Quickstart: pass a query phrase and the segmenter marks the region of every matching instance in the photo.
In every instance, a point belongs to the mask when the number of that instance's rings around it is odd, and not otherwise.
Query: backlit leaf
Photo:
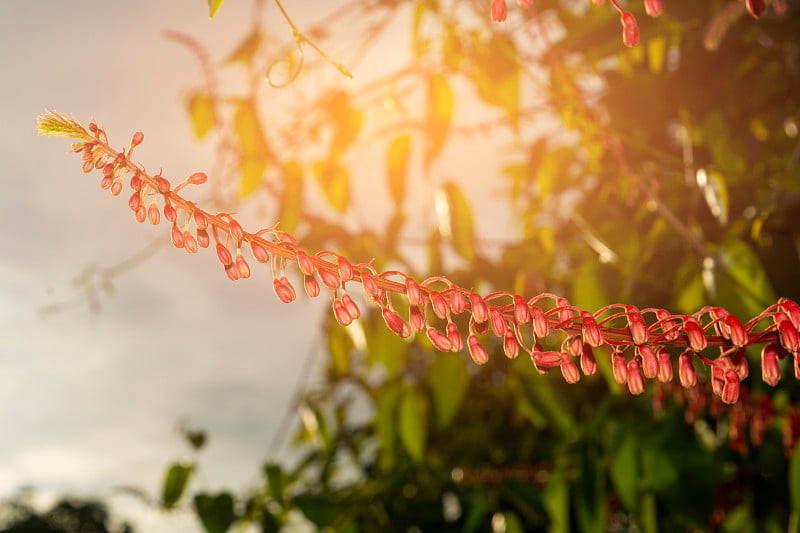
[[[639,491],[640,469],[638,440],[633,433],[626,433],[619,441],[610,446],[609,452],[611,457],[609,472],[613,484],[623,503],[630,511],[636,508]]]
[[[294,233],[300,218],[302,207],[303,175],[302,167],[295,161],[289,161],[283,165],[283,188],[280,205],[279,222],[281,230],[291,233]]]
[[[565,474],[565,467],[561,465],[551,472],[549,479],[543,489],[542,497],[543,503],[548,512],[550,520],[548,531],[552,532],[563,533],[570,531],[569,508],[569,488]]]
[[[387,160],[388,184],[392,199],[396,207],[401,206],[405,197],[407,171],[411,139],[409,135],[401,135],[394,139],[389,146]]]
[[[226,533],[236,518],[234,510],[233,500],[230,494],[224,492],[214,496],[203,494],[199,494],[195,496],[194,501],[196,512],[204,528],[207,533]]]
[[[260,184],[269,161],[269,150],[255,105],[251,100],[242,100],[238,105],[234,115],[234,129],[239,143],[242,156],[240,166],[242,174],[242,179],[240,189],[242,196],[247,196],[257,189]]]
[[[310,521],[319,528],[323,528],[330,525],[335,519],[337,515],[337,504],[329,498],[321,495],[305,493],[295,496],[293,500],[295,504]]]
[[[461,405],[468,386],[469,379],[464,361],[456,354],[450,355],[440,355],[433,360],[428,370],[428,379],[431,389],[438,428],[443,428],[447,426],[458,411]]]
[[[503,109],[507,112],[509,121],[515,129],[518,125],[519,113],[519,97],[520,71],[516,48],[513,40],[508,35],[498,32],[493,32],[488,42],[481,41],[478,34],[474,34],[473,45],[475,57],[475,62],[471,77],[475,84],[479,95],[485,102]]]
[[[210,17],[214,17],[219,9],[223,1],[224,0],[208,0],[208,4],[210,13]]]
[[[601,270],[596,260],[593,259],[583,262],[574,276],[573,295],[573,303],[577,306],[592,312],[600,309],[611,302],[607,292],[607,285],[601,277]]]
[[[284,476],[280,465],[276,463],[267,463],[264,467],[264,474],[267,479],[267,482],[271,496],[280,502],[283,501],[284,485]]]
[[[798,531],[800,528],[800,447],[795,447],[789,466],[789,490],[791,510],[791,514],[790,521],[792,522],[789,531]]]
[[[341,213],[345,212],[349,205],[350,194],[349,189],[349,172],[348,168],[342,165],[338,161],[332,160],[316,161],[313,166],[313,170],[318,183],[324,194],[329,204],[337,211]]]
[[[436,203],[440,232],[445,240],[449,240],[460,255],[469,261],[473,260],[475,256],[473,226],[471,211],[465,196],[459,186],[450,182],[443,185],[438,194]]]
[[[247,66],[251,64],[256,53],[263,39],[259,30],[256,28],[246,36],[228,58],[228,62],[233,63],[239,62]]]
[[[168,470],[163,485],[161,503],[164,509],[169,509],[173,508],[183,495],[194,468],[193,464],[174,463]]]
[[[440,154],[448,134],[453,113],[454,105],[453,94],[446,77],[439,74],[433,74],[428,77],[427,90],[427,113],[426,126],[428,138],[428,146],[425,158],[426,168]]]
[[[192,122],[195,137],[199,140],[205,137],[208,132],[213,128],[216,122],[216,113],[211,96],[206,91],[202,91],[193,93],[188,102],[188,109]]]
[[[409,387],[403,391],[400,401],[399,412],[399,434],[401,442],[408,453],[414,461],[421,461],[424,455],[427,439],[428,424],[427,419],[427,399],[417,388]]]
[[[393,467],[395,449],[398,400],[400,396],[400,387],[395,384],[384,387],[378,390],[378,395],[376,399],[377,412],[375,422],[376,428],[376,432],[380,446],[380,461],[383,468],[388,471]]]
[[[339,327],[337,323],[336,325],[328,328],[327,332],[328,344],[328,348],[331,358],[332,368],[336,375],[345,376],[349,371],[349,363],[350,353],[353,347],[353,341],[346,328]]]
[[[733,314],[743,318],[750,318],[759,314],[764,308],[777,299],[766,272],[759,258],[748,244],[741,240],[735,239],[723,243],[718,252],[721,263],[716,270],[716,282],[719,300],[720,304]]]

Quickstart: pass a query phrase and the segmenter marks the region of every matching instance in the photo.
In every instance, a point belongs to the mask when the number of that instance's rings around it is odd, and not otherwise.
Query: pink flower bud
[[[448,312],[448,307],[446,301],[439,291],[431,291],[429,295],[432,308],[436,316],[441,319],[446,319]]]
[[[447,326],[447,335],[449,340],[451,344],[451,350],[454,352],[460,352],[463,348],[463,340],[459,332],[457,327],[455,323],[450,322]]]
[[[470,293],[470,300],[472,315],[475,321],[480,324],[486,322],[488,319],[488,308],[481,296],[475,293]]]
[[[708,311],[713,321],[714,326],[717,331],[719,335],[726,339],[730,339],[730,330],[724,321],[725,317],[729,315],[728,311],[720,308],[712,308]]]
[[[160,211],[157,205],[154,203],[149,206],[147,216],[148,214],[148,219],[151,225],[158,225],[160,222]]]
[[[282,302],[289,303],[295,300],[296,296],[294,288],[285,276],[282,277],[273,281],[273,288],[276,295]]]
[[[376,299],[379,292],[379,288],[373,276],[365,271],[361,271],[361,277],[362,285],[366,293]]]
[[[549,323],[542,309],[536,306],[531,306],[530,309],[532,322],[535,336],[538,338],[543,338],[547,336],[550,330]]]
[[[535,364],[537,368],[544,368],[548,369],[560,366],[563,359],[563,355],[561,352],[551,351],[543,351],[541,345],[537,343],[534,347],[534,349],[531,355],[532,362]]]
[[[166,219],[170,222],[175,223],[177,219],[177,212],[175,208],[170,204],[166,204],[163,209],[164,215]]]
[[[741,381],[748,377],[749,373],[749,369],[745,348],[741,348],[729,356],[729,359],[731,363],[731,369],[734,370]]]
[[[157,186],[160,192],[169,192],[171,188],[170,182],[162,176],[155,176]]]
[[[680,337],[680,324],[674,320],[670,320],[671,314],[667,311],[659,308],[656,312],[660,325],[664,340],[671,342]]]
[[[239,271],[235,263],[225,266],[224,269],[227,277],[232,281],[236,281],[240,279]]]
[[[576,357],[580,355],[582,351],[584,344],[582,338],[578,335],[571,335],[565,339],[562,345],[562,351],[566,352],[572,357]]]
[[[577,383],[580,379],[580,374],[577,367],[571,358],[569,354],[563,352],[560,367],[561,372],[566,382],[570,384]]]
[[[679,376],[682,387],[691,388],[695,386],[697,381],[695,367],[694,369],[693,358],[691,351],[685,350],[679,357]]]
[[[781,378],[781,374],[778,359],[778,355],[781,349],[779,345],[774,343],[763,346],[761,355],[762,359],[761,363],[762,375],[763,381],[774,387]]]
[[[507,329],[507,324],[505,319],[499,309],[493,306],[488,306],[488,310],[491,320],[491,324],[492,330],[495,336],[501,338],[505,336]]]
[[[658,360],[652,348],[648,345],[637,346],[637,350],[642,359],[642,370],[645,378],[650,379],[654,378],[658,374],[659,366]]]
[[[729,315],[724,318],[724,322],[729,331],[729,337],[733,345],[737,347],[742,347],[746,346],[749,340],[746,332],[740,320],[735,316]]]
[[[638,309],[631,306],[627,306],[626,311],[631,337],[635,345],[641,345],[647,343],[649,339],[648,329],[642,316]]]
[[[452,346],[447,336],[433,328],[429,327],[427,330],[427,335],[429,339],[437,350],[444,352],[448,352],[452,350]]]
[[[779,304],[780,302],[781,307],[786,314],[790,320],[795,329],[800,330],[800,305],[789,299],[783,297],[778,300]]]
[[[100,186],[102,190],[107,190],[111,187],[115,180],[111,177],[105,177],[100,181]]]
[[[593,354],[592,348],[589,344],[584,344],[582,350],[580,359],[580,363],[581,369],[584,375],[589,376],[594,375],[597,370],[597,363],[595,358]]]
[[[647,15],[651,17],[658,17],[662,12],[662,7],[661,0],[645,0],[645,7]]]
[[[515,294],[513,298],[514,302],[514,319],[517,324],[522,325],[530,322],[531,318],[529,307],[523,298]]]
[[[353,319],[342,302],[338,300],[334,300],[332,304],[332,308],[334,313],[335,318],[340,325],[345,327],[352,323]]]
[[[216,250],[219,261],[225,266],[229,265],[233,262],[233,258],[228,248],[221,243],[217,243]]]
[[[627,365],[623,353],[619,350],[615,349],[611,354],[612,360],[612,368],[615,381],[621,385],[627,383],[628,377]]]
[[[189,253],[197,253],[198,249],[198,244],[195,238],[188,230],[184,230],[183,234],[184,240],[184,249]]]
[[[187,179],[187,183],[196,185],[200,185],[206,182],[208,178],[206,174],[202,172],[196,172]]]
[[[314,270],[314,264],[312,260],[309,255],[302,251],[298,251],[296,256],[299,268],[302,274],[307,276],[313,274]]]
[[[341,280],[344,282],[352,280],[354,275],[354,271],[352,266],[347,259],[342,256],[337,256],[337,263]]]
[[[780,341],[783,347],[789,352],[796,355],[800,349],[800,336],[785,313],[776,313],[774,318],[776,323]]]
[[[526,9],[533,5],[534,0],[517,0],[518,5],[523,8]]]
[[[657,351],[658,367],[657,379],[663,383],[670,382],[673,378],[673,369],[671,365],[671,361],[669,351],[667,348],[662,347]]]
[[[509,328],[506,331],[504,336],[503,347],[505,355],[510,359],[516,359],[519,354],[519,348],[520,348],[513,330]]]
[[[140,204],[138,208],[136,209],[135,214],[135,218],[138,222],[143,223],[147,218],[147,210],[143,204]]]
[[[203,229],[198,229],[197,234],[197,239],[199,246],[203,248],[207,248],[210,244],[210,239],[209,235],[207,231]]]
[[[411,334],[411,329],[407,323],[395,312],[388,308],[383,308],[382,315],[387,326],[396,334],[402,338],[408,338]]]
[[[470,355],[475,363],[479,365],[487,364],[489,358],[488,353],[485,349],[480,343],[478,339],[475,335],[469,335],[468,340],[468,346]]]
[[[113,163],[107,163],[103,168],[102,173],[104,177],[111,177],[116,167]]]
[[[313,298],[319,295],[320,291],[320,286],[316,278],[312,275],[304,275],[304,289],[306,293],[309,297]]]
[[[137,174],[131,178],[130,183],[130,187],[136,191],[140,191],[142,187],[142,181],[139,175]]]
[[[711,366],[711,380],[712,390],[716,396],[721,396],[725,383],[725,377],[726,369],[719,365],[715,364]]]
[[[794,354],[793,358],[794,362],[794,366],[795,378],[800,381],[800,355],[798,354]]]
[[[144,136],[142,132],[136,132],[132,137],[131,141],[130,146],[133,147],[137,146],[142,143]]]
[[[421,290],[419,286],[413,278],[407,277],[406,280],[406,292],[409,302],[411,306],[419,306],[422,302],[422,294]]]
[[[269,261],[270,256],[266,249],[262,245],[255,241],[251,241],[250,244],[252,256],[260,263],[265,263]]]
[[[765,9],[765,4],[764,0],[745,0],[747,10],[752,17],[758,19],[763,13]]]
[[[206,216],[202,211],[198,210],[194,210],[193,215],[194,221],[197,228],[203,230],[207,228],[208,222]]]
[[[463,293],[458,290],[453,290],[450,294],[450,306],[453,313],[457,315],[461,314],[465,310],[466,304],[466,300]]]
[[[507,8],[505,0],[492,0],[491,9],[491,17],[494,22],[502,22],[506,19],[507,13]]]
[[[245,279],[250,277],[251,271],[247,262],[238,249],[237,254],[234,263],[237,268],[238,273],[240,279]]]
[[[347,293],[344,293],[341,298],[342,303],[348,313],[354,321],[360,317],[360,310],[357,305]]]
[[[593,347],[599,347],[605,343],[602,332],[599,326],[591,313],[585,311],[581,311],[582,329],[582,334],[584,342]]]
[[[323,269],[318,269],[317,271],[321,280],[327,287],[331,289],[337,289],[340,285],[340,280],[337,274],[333,272]]]
[[[726,370],[724,376],[725,381],[721,396],[723,402],[730,405],[734,403],[738,400],[740,389],[740,381],[735,371],[731,370]]]
[[[175,225],[173,225],[171,231],[171,238],[173,245],[177,248],[183,248],[185,243],[184,240],[183,235],[180,229]]]
[[[686,334],[688,339],[689,345],[695,352],[699,352],[706,348],[707,344],[707,340],[704,333],[697,320],[692,317],[684,317],[684,331]]]
[[[634,47],[639,41],[639,30],[635,18],[631,13],[623,12],[620,20],[623,27],[623,43],[628,47]]]
[[[568,329],[572,327],[573,323],[574,315],[569,302],[564,298],[557,298],[556,303],[557,308],[560,310],[558,311],[560,323],[557,327],[563,329]]]
[[[418,307],[414,306],[409,306],[409,324],[412,330],[416,332],[421,332],[426,328],[427,324],[423,315]]]
[[[117,179],[115,180],[114,180],[111,186],[111,191],[112,196],[117,196],[122,192],[123,184],[121,179]]]
[[[141,204],[141,195],[138,191],[133,193],[129,199],[128,205],[131,210],[135,212]]]
[[[83,165],[82,166],[82,171],[87,174],[93,171],[94,169],[94,162],[90,159],[86,161],[85,161]]]
[[[638,361],[634,358],[628,362],[628,380],[627,382],[630,393],[635,395],[639,395],[643,393],[645,388],[643,379]]]

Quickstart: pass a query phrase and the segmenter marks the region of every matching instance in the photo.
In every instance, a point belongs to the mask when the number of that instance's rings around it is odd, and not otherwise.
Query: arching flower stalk
[[[565,298],[546,292],[528,299],[505,290],[482,296],[443,277],[432,277],[419,282],[399,271],[378,272],[369,264],[353,264],[346,258],[329,250],[312,254],[300,248],[294,236],[271,227],[250,234],[228,213],[211,214],[178,194],[183,187],[205,183],[206,175],[198,171],[174,187],[161,174],[151,175],[131,159],[133,149],[143,141],[143,133],[135,133],[126,152],[112,149],[104,130],[92,121],[87,130],[75,119],[51,111],[39,117],[39,134],[76,138],[72,151],[81,155],[84,172],[101,171],[100,187],[120,196],[126,179],[133,191],[127,203],[137,221],[160,224],[162,215],[171,225],[171,244],[190,253],[210,247],[212,236],[217,258],[232,282],[252,275],[246,255],[260,263],[271,262],[274,293],[285,304],[296,299],[296,291],[286,274],[287,264],[296,263],[306,294],[313,298],[321,294],[323,286],[331,292],[333,316],[344,327],[360,317],[360,310],[351,297],[347,283],[360,284],[369,301],[380,308],[387,327],[403,339],[424,332],[438,351],[461,352],[466,345],[475,364],[484,365],[490,357],[480,337],[492,335],[501,340],[505,356],[514,359],[524,350],[542,374],[557,366],[569,384],[597,372],[595,350],[608,345],[615,380],[634,394],[642,394],[647,379],[665,383],[673,381],[673,359],[677,358],[680,384],[689,389],[697,383],[694,363],[699,360],[710,367],[713,392],[726,404],[737,402],[741,381],[749,375],[744,350],[749,345],[765,345],[762,354],[762,378],[773,387],[781,378],[778,360],[792,354],[795,377],[800,380],[800,305],[784,297],[745,324],[722,308],[706,307],[691,315],[675,315],[664,309],[639,309],[631,305],[615,304],[592,313],[571,305]],[[396,311],[391,298],[404,298],[409,310],[407,320]],[[545,351],[540,341],[562,339],[560,351]],[[460,315],[467,321],[466,343],[454,320]],[[443,332],[435,324],[446,321]]]

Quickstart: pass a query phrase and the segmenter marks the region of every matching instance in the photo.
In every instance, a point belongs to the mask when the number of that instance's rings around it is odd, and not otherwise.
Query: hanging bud
[[[412,330],[416,332],[420,332],[424,330],[427,325],[424,317],[419,308],[415,306],[409,306],[409,324]]]
[[[210,239],[209,235],[207,231],[203,229],[198,229],[197,234],[197,239],[199,246],[203,248],[207,248],[210,244]]]
[[[507,11],[506,0],[492,0],[491,7],[491,17],[494,22],[501,22],[505,21],[507,15]]]
[[[352,323],[353,319],[342,302],[338,300],[334,300],[332,306],[335,318],[340,325],[345,327]]]
[[[721,396],[722,401],[727,404],[734,404],[738,400],[740,389],[740,381],[735,371],[731,370],[726,370],[724,376],[725,381]]]
[[[686,334],[688,339],[689,345],[695,352],[699,352],[706,348],[707,344],[707,340],[704,333],[697,320],[692,317],[684,317],[684,331]]]
[[[304,289],[307,295],[312,298],[317,297],[320,293],[320,287],[318,282],[316,278],[312,275],[304,275]]]
[[[458,315],[465,311],[466,304],[466,300],[464,295],[461,291],[457,290],[450,291],[450,304],[451,310],[454,314]]]
[[[516,335],[514,334],[513,330],[509,328],[506,331],[504,336],[503,347],[505,355],[510,359],[516,359],[519,354],[519,345],[517,341]]]
[[[235,263],[223,267],[227,277],[232,281],[237,281],[240,277],[238,269]]]
[[[436,316],[441,319],[445,319],[447,317],[448,309],[447,303],[441,293],[437,291],[430,291],[429,295],[432,308]]]
[[[528,305],[523,298],[515,294],[513,298],[514,302],[514,319],[517,324],[522,325],[530,322],[531,318],[530,311]]]
[[[660,382],[664,383],[672,381],[673,377],[673,369],[671,365],[671,361],[669,351],[667,348],[663,347],[657,351],[658,369],[657,377]]]
[[[203,230],[207,228],[208,224],[207,218],[205,214],[201,211],[196,209],[193,213],[193,216],[196,227],[200,230]]]
[[[143,204],[140,204],[138,208],[136,209],[135,214],[135,218],[138,222],[143,223],[147,218],[147,210]]]
[[[735,315],[729,315],[724,318],[724,322],[729,332],[729,337],[733,345],[737,347],[742,347],[746,346],[749,340],[746,332],[740,320]]]
[[[669,319],[672,315],[667,311],[663,309],[659,309],[655,311],[659,321],[664,340],[671,342],[679,338],[680,334],[680,324],[675,320]]]
[[[354,275],[354,271],[352,266],[347,259],[342,256],[337,256],[337,263],[341,280],[344,282],[352,280]]]
[[[659,365],[658,360],[652,348],[648,345],[637,346],[637,350],[642,360],[642,371],[645,378],[650,379],[654,378],[658,373]]]
[[[582,339],[579,335],[571,335],[564,340],[561,347],[562,352],[566,352],[568,354],[572,357],[576,357],[580,355],[582,351],[584,343]]]
[[[719,396],[722,394],[725,383],[725,377],[726,369],[719,365],[715,364],[711,366],[711,380],[712,390],[715,395]]]
[[[171,231],[171,240],[173,244],[176,248],[183,248],[185,243],[181,230],[175,225],[173,225]]]
[[[148,219],[151,225],[158,225],[160,222],[160,211],[155,203],[152,203],[148,209]]]
[[[454,352],[460,352],[463,348],[463,340],[459,332],[457,327],[455,323],[450,322],[447,326],[447,335],[449,340],[451,344],[451,350]]]
[[[340,285],[340,281],[338,275],[334,272],[329,271],[324,269],[318,269],[317,272],[321,280],[327,287],[331,289],[337,289]]]
[[[265,263],[269,261],[269,254],[265,247],[259,243],[251,240],[250,244],[252,256],[260,263]]]
[[[306,253],[302,251],[298,251],[296,257],[298,264],[301,273],[307,276],[313,274],[314,270],[314,264],[311,258]]]
[[[543,338],[547,336],[550,330],[548,321],[542,309],[536,306],[531,306],[530,309],[532,322],[535,336],[538,338]]]
[[[359,319],[360,315],[360,310],[357,305],[347,293],[344,293],[341,298],[342,303],[344,307],[353,320]]]
[[[785,313],[776,313],[774,319],[776,323],[780,341],[783,347],[789,352],[796,355],[800,349],[800,336]]]
[[[631,337],[635,345],[641,345],[647,343],[649,339],[648,329],[642,316],[638,309],[632,306],[627,306],[626,311]]]
[[[645,9],[648,16],[653,17],[658,17],[662,12],[662,5],[661,0],[645,0]]]
[[[141,195],[138,191],[133,193],[129,199],[128,205],[131,210],[135,212],[141,204]]]
[[[546,369],[553,368],[560,365],[564,356],[561,352],[551,351],[543,351],[542,345],[538,343],[534,345],[534,349],[531,354],[531,359],[539,371],[543,373],[540,369]]]
[[[745,0],[745,4],[748,12],[753,18],[758,19],[763,13],[765,9],[765,4],[764,0]]]
[[[191,175],[186,181],[191,184],[196,185],[200,185],[205,183],[208,179],[206,174],[202,172],[198,172]]]
[[[620,350],[616,349],[611,353],[613,374],[616,382],[621,385],[627,384],[628,376],[628,370],[624,355]]]
[[[406,280],[406,292],[409,302],[411,306],[419,306],[422,302],[422,294],[421,290],[419,286],[413,278],[407,277]]]
[[[274,291],[277,297],[284,303],[289,303],[295,300],[296,296],[294,288],[285,276],[282,276],[281,278],[274,280],[273,285]]]
[[[499,309],[493,306],[488,306],[489,314],[491,320],[491,324],[492,330],[495,336],[500,338],[504,337],[507,331],[507,324],[502,314]]]
[[[765,345],[762,349],[761,355],[761,359],[762,378],[764,382],[774,387],[781,380],[781,375],[778,358],[781,349],[779,345],[774,343]]]
[[[225,266],[229,265],[233,262],[233,258],[231,253],[229,249],[221,243],[217,243],[216,250],[219,261]]]
[[[166,203],[163,209],[164,217],[170,222],[175,223],[177,219],[177,212],[175,208],[170,204]]]
[[[411,334],[411,329],[407,323],[395,312],[388,308],[383,308],[382,315],[387,326],[396,334],[402,338],[408,338]]]
[[[184,244],[184,249],[189,253],[196,253],[198,250],[198,244],[195,238],[189,230],[183,230]]]
[[[379,293],[379,288],[373,276],[365,271],[361,271],[361,277],[362,285],[366,293],[370,296],[376,299]]]
[[[628,362],[628,387],[631,394],[638,395],[642,394],[644,391],[644,381],[641,373],[639,364],[637,360],[634,358]]]
[[[568,329],[572,327],[573,323],[574,315],[569,302],[564,298],[557,298],[556,303],[557,308],[560,310],[558,311],[560,323],[557,327],[561,329]]]
[[[628,47],[634,47],[639,41],[639,32],[636,20],[632,14],[624,11],[620,19],[623,29],[623,43]]]
[[[800,330],[800,305],[789,299],[783,297],[778,300],[781,307],[790,320],[795,329]]]
[[[583,344],[580,360],[581,369],[584,375],[589,376],[594,375],[597,370],[597,363],[595,358],[593,354],[592,347],[587,344]]]
[[[470,301],[473,319],[479,324],[485,323],[488,319],[488,308],[483,299],[477,293],[471,293],[469,297]]]
[[[433,328],[429,327],[427,330],[427,335],[429,339],[437,350],[444,352],[448,352],[451,350],[452,346],[447,336]]]
[[[572,384],[577,383],[580,379],[580,374],[577,367],[568,353],[562,353],[562,359],[560,364],[560,368],[562,375],[567,383]]]
[[[697,381],[695,368],[693,362],[693,356],[690,350],[685,350],[679,357],[679,376],[682,387],[691,388],[695,386]]]
[[[598,347],[604,345],[604,340],[602,332],[599,326],[591,313],[585,311],[581,311],[582,329],[582,334],[584,342],[593,347]]]
[[[473,360],[476,364],[481,365],[487,363],[489,358],[488,353],[485,349],[480,343],[478,339],[475,335],[469,335],[468,340],[468,346],[470,354]]]

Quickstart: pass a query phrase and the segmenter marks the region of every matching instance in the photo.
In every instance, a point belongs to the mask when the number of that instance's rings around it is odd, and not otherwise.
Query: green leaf
[[[249,196],[260,185],[269,160],[269,148],[254,103],[250,100],[242,100],[238,105],[234,115],[234,128],[240,147],[242,155],[240,165],[242,176],[240,191],[243,197]]]
[[[284,476],[280,465],[276,463],[267,463],[264,467],[264,474],[266,478],[270,493],[273,498],[279,502],[282,502],[284,497],[284,488],[283,484]]]
[[[175,463],[171,465],[166,474],[162,490],[162,499],[161,504],[164,509],[172,509],[181,498],[184,493],[189,480],[193,472],[194,468],[194,464]]]
[[[208,0],[208,4],[210,13],[210,17],[214,17],[215,16],[223,1],[224,0]]]
[[[341,327],[335,322],[327,329],[328,345],[328,350],[330,354],[334,373],[338,376],[344,376],[349,373],[350,365],[350,353],[354,346],[352,338],[346,329]]]
[[[295,504],[310,521],[319,528],[330,526],[336,518],[338,513],[338,508],[337,503],[324,496],[312,494],[298,494],[293,500]]]
[[[515,43],[509,35],[499,32],[492,32],[490,40],[484,44],[477,33],[473,34],[473,47],[475,58],[474,68],[471,73],[471,77],[475,84],[479,95],[485,102],[503,109],[507,112],[509,121],[516,130],[518,125],[519,115],[519,96],[520,74],[519,63]]]
[[[703,278],[696,259],[690,258],[679,268],[677,276],[677,285],[674,294],[675,299],[674,304],[676,308],[680,313],[689,314],[694,313],[706,303],[706,296]]]
[[[395,443],[398,400],[400,396],[400,387],[396,384],[392,384],[383,387],[377,391],[378,395],[376,401],[377,412],[375,422],[376,432],[380,446],[380,460],[382,468],[386,471],[390,471],[394,464]]]
[[[302,167],[295,161],[288,161],[283,166],[283,189],[281,197],[279,219],[280,229],[290,233],[294,233],[300,220],[302,209],[303,175]]]
[[[505,512],[503,516],[505,528],[503,533],[524,533],[525,531],[522,521],[516,513],[512,512]]]
[[[439,216],[439,224],[440,232],[444,238],[451,241],[456,251],[468,261],[472,261],[475,257],[473,226],[471,211],[464,194],[458,185],[448,182],[443,185],[437,198],[437,212]]]
[[[233,523],[236,517],[234,511],[233,499],[229,493],[224,492],[214,496],[203,494],[199,494],[195,496],[194,503],[197,514],[204,528],[207,533],[225,533]]]
[[[449,130],[454,108],[453,94],[446,77],[440,74],[433,74],[428,77],[427,92],[427,111],[426,128],[428,136],[428,145],[425,158],[425,166],[429,167],[431,163],[441,152]]]
[[[343,213],[348,209],[350,196],[349,191],[349,169],[335,160],[324,160],[313,163],[313,170],[318,183],[324,194],[329,204],[338,212]]]
[[[573,295],[573,303],[580,308],[593,312],[600,309],[611,302],[607,293],[607,283],[605,283],[600,274],[600,267],[596,260],[594,258],[583,262],[574,276]]]
[[[427,417],[427,399],[420,391],[412,387],[408,387],[403,392],[400,400],[399,417],[399,434],[401,442],[406,450],[414,461],[421,461],[424,455],[427,439],[428,422]]]
[[[757,316],[765,308],[777,299],[766,272],[763,267],[759,258],[748,244],[741,240],[735,239],[723,243],[719,250],[721,272],[717,272],[716,281],[719,304],[744,320]]]
[[[729,196],[726,182],[722,174],[715,170],[698,169],[697,174],[697,183],[703,192],[707,204],[711,213],[722,226],[727,226],[729,210]]]
[[[547,511],[550,520],[548,531],[552,533],[565,533],[570,531],[570,515],[569,488],[565,474],[565,466],[561,465],[551,472],[550,477],[543,489],[542,498],[543,504]]]
[[[410,135],[400,135],[391,142],[388,150],[387,163],[388,181],[389,189],[394,203],[397,209],[402,205],[405,196],[407,171],[411,139]]]
[[[448,425],[460,408],[469,383],[469,379],[465,363],[457,354],[442,354],[435,357],[428,370],[428,379],[431,389],[438,427],[443,428]]]
[[[792,525],[789,530],[794,531],[800,530],[800,447],[795,447],[792,457],[789,464],[789,470],[788,474],[789,480],[789,493],[791,509],[790,522]]]
[[[188,443],[192,449],[197,451],[201,450],[204,446],[207,440],[207,435],[205,431],[200,430],[196,430],[186,429],[183,434]]]
[[[580,531],[587,532],[603,533],[609,530],[606,491],[606,478],[605,471],[602,466],[604,459],[595,446],[583,445],[580,449],[578,455],[579,462],[577,476],[575,483],[575,509]]]
[[[199,140],[203,139],[216,123],[216,113],[212,97],[206,91],[200,91],[192,94],[188,102],[188,112],[191,118],[195,137]]]
[[[626,433],[619,442],[612,444],[609,449],[610,459],[610,466],[609,473],[613,484],[623,503],[629,511],[637,510],[640,471],[638,447],[639,443],[634,434]]]

